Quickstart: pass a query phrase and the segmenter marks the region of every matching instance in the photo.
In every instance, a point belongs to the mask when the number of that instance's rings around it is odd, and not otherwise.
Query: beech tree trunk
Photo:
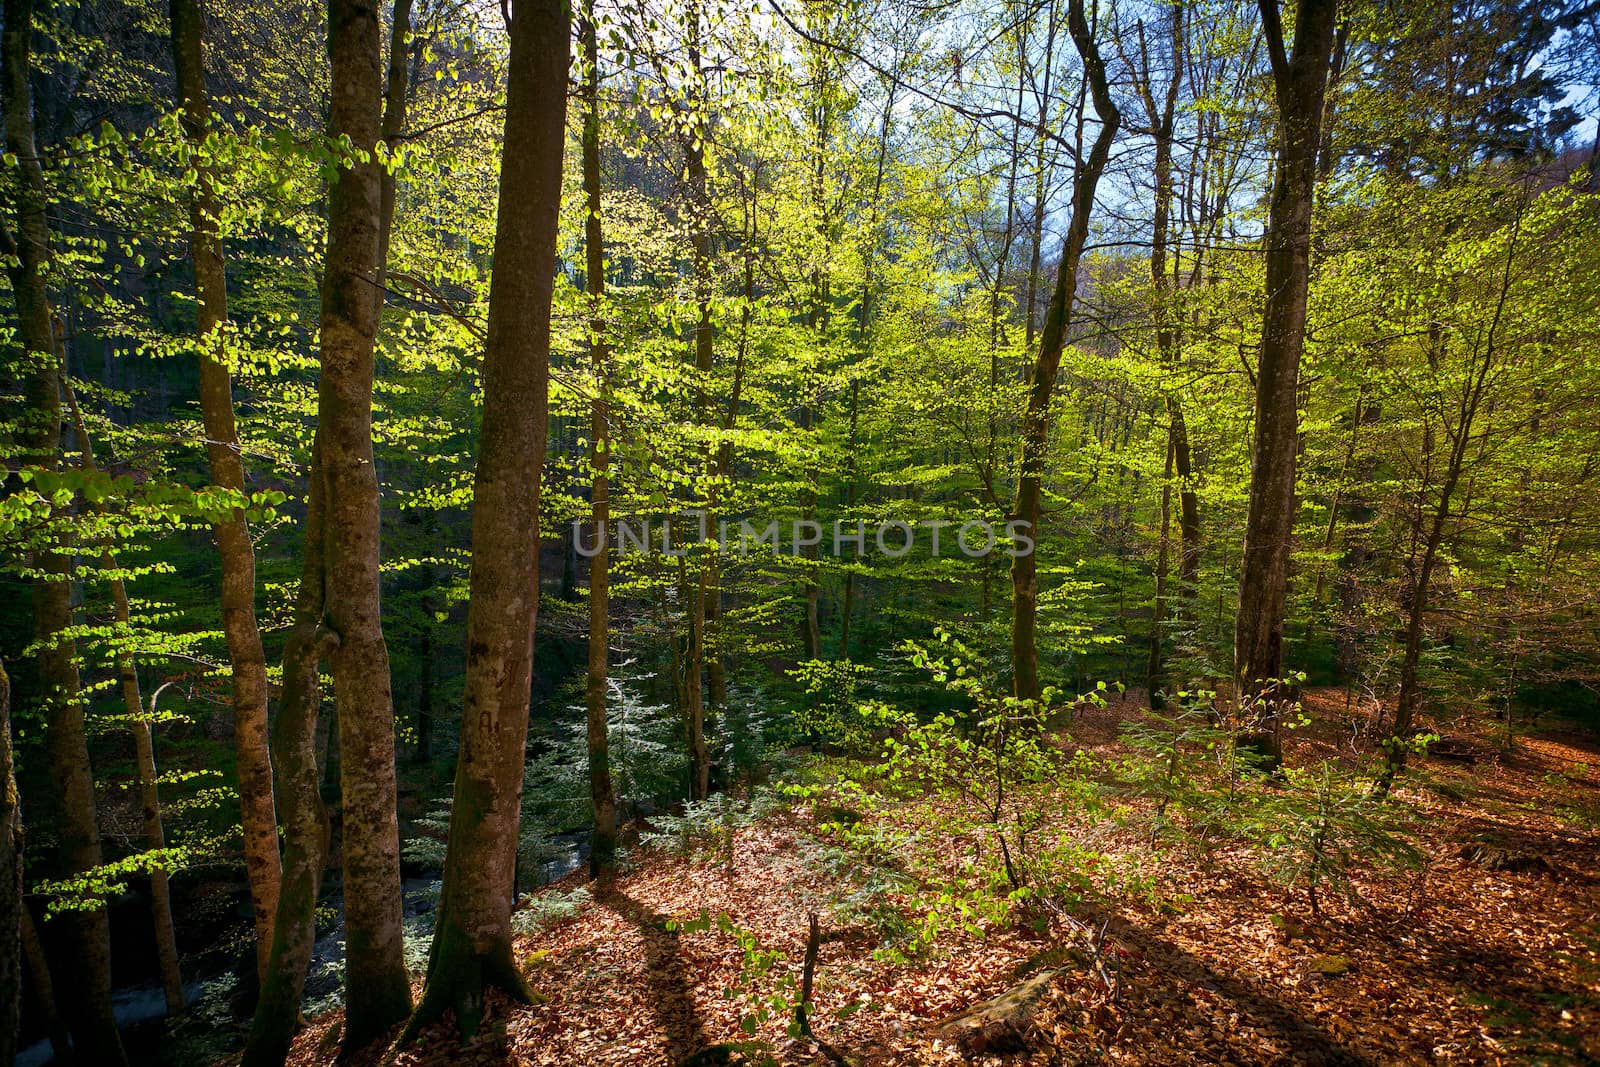
[[[280,705],[271,743],[280,807],[284,822],[283,875],[267,969],[240,1067],[282,1067],[299,1021],[305,979],[315,940],[315,911],[328,852],[329,824],[322,798],[316,748],[321,697],[319,665],[336,647],[337,637],[324,626],[324,487],[319,436],[313,445],[305,526],[305,545],[294,622],[284,647]]]
[[[305,980],[315,940],[315,912],[330,846],[329,816],[323,801],[317,748],[322,699],[318,667],[338,650],[342,641],[327,608],[330,589],[327,512],[328,498],[321,410],[310,469],[302,571],[294,624],[284,648],[282,704],[271,743],[285,828],[281,892],[263,987],[242,1061],[244,1067],[276,1067],[285,1061],[298,1021]],[[399,927],[398,832],[395,816],[393,740],[387,746],[387,818],[380,816],[376,870],[378,885],[393,884],[392,899],[365,916],[387,931],[376,962],[383,976],[372,1018],[373,1034],[388,1027],[376,1019],[409,1012],[410,1000]],[[371,470],[370,419],[372,345],[381,308],[395,197],[394,176],[381,167],[377,180],[376,244],[370,277],[349,274],[349,297],[358,303],[368,289],[371,302],[353,334],[359,358],[360,331],[371,326],[365,342],[366,469]],[[391,28],[390,57],[381,136],[392,150],[403,130],[407,99],[406,39],[410,28],[411,0],[396,0]],[[360,26],[342,46],[359,53],[352,62],[359,69],[348,79],[359,94],[376,85],[364,68],[378,59],[369,53],[366,34],[376,34],[375,16],[363,9],[355,14]],[[338,725],[344,718],[335,712],[326,770],[342,776]],[[385,729],[392,739],[393,709],[388,693],[387,655],[382,650]],[[430,645],[424,665],[423,705],[431,714],[432,670]],[[371,202],[372,176],[370,164],[363,171],[356,201]],[[426,759],[429,718],[419,720],[419,749]],[[372,480],[372,549],[377,543],[376,483]],[[375,723],[369,755],[385,763]],[[352,17],[347,9],[330,8],[330,23]],[[361,126],[372,125],[370,113],[357,101]],[[364,226],[350,244],[365,252]],[[377,589],[374,583],[371,625],[376,626]],[[329,269],[324,280],[324,307],[328,300]],[[356,1049],[346,1025],[346,1049]],[[386,789],[380,782],[370,800]],[[383,837],[392,832],[392,846]]]
[[[363,156],[340,170],[329,191],[327,248],[321,298],[321,369],[318,398],[318,431],[325,491],[326,619],[339,641],[331,660],[338,717],[346,943],[346,1014],[342,1045],[346,1054],[362,1048],[410,1013],[411,999],[403,952],[393,706],[387,649],[381,626],[380,501],[372,444],[372,397],[375,343],[381,299],[382,166],[376,159],[383,96],[379,15],[371,0],[331,0],[329,7],[330,102],[329,137],[345,137]]]
[[[586,740],[593,824],[590,861],[591,877],[603,877],[614,872],[618,815],[609,762],[608,724],[609,666],[609,479],[608,348],[605,335],[605,253],[603,233],[600,146],[599,57],[593,0],[587,0],[582,31],[583,95],[582,166],[586,213],[585,219],[586,289],[590,299],[590,341],[595,390],[590,409],[592,537],[589,562],[589,629],[586,686]]]
[[[53,1054],[58,1063],[69,1065],[72,1061],[72,1044],[66,1026],[58,1011],[53,982],[45,952],[31,913],[24,899],[20,917],[20,937],[23,957],[31,974],[33,988],[43,1027],[48,1035]]]
[[[1097,188],[1120,122],[1120,114],[1111,97],[1105,67],[1084,12],[1083,0],[1070,0],[1068,15],[1068,28],[1085,69],[1100,126],[1089,153],[1074,174],[1071,217],[1056,280],[1040,336],[1038,351],[1029,377],[1027,402],[1022,421],[1018,485],[1013,518],[1018,534],[1032,540],[1032,548],[1013,557],[1011,572],[1013,599],[1011,641],[1014,697],[1036,700],[1042,695],[1037,654],[1037,557],[1049,415],[1077,286],[1079,265],[1087,238]]]
[[[408,106],[409,70],[407,44],[413,0],[396,0],[393,4],[384,107],[380,133],[383,141],[391,155],[399,146],[403,136]],[[387,166],[381,169],[380,209],[379,213],[378,298],[381,307],[384,296],[397,190],[396,176]]]
[[[221,614],[232,674],[235,748],[246,868],[254,919],[258,978],[265,979],[282,874],[268,737],[268,687],[265,656],[255,609],[255,553],[243,509],[238,509],[212,524],[221,564]],[[190,199],[190,251],[194,267],[198,314],[199,397],[211,483],[244,494],[246,486],[228,369],[224,357],[224,329],[228,315],[225,269],[212,166],[202,155],[210,120],[203,61],[203,18],[198,0],[170,0],[170,23],[178,99],[184,132],[194,153],[195,180]]]
[[[46,283],[52,254],[47,215],[46,189],[35,143],[30,77],[33,0],[4,0],[4,34],[0,42],[0,86],[4,92],[5,148],[15,158],[16,178],[10,185],[16,230],[2,241],[17,310],[16,339],[22,351],[15,373],[24,381],[26,412],[17,433],[24,465],[54,470],[59,464],[61,425],[61,354]],[[46,719],[46,752],[58,805],[56,829],[62,873],[76,875],[101,864],[101,849],[72,625],[71,578],[73,567],[70,544],[60,543],[34,551],[32,600],[41,700]],[[113,1066],[127,1063],[112,1010],[109,923],[105,907],[66,913],[54,921],[68,928],[68,972],[74,995],[68,1003],[68,1021],[77,1054],[83,1061]]]
[[[1273,77],[1278,115],[1275,173],[1266,238],[1265,306],[1258,372],[1251,476],[1235,638],[1234,680],[1236,705],[1250,714],[1241,743],[1261,753],[1269,767],[1281,760],[1281,723],[1272,682],[1283,677],[1284,620],[1294,515],[1298,425],[1299,366],[1304,346],[1310,262],[1310,236],[1324,98],[1331,58],[1336,0],[1301,0],[1297,8],[1291,55],[1286,53],[1277,0],[1258,0]]]
[[[532,643],[538,603],[538,526],[547,416],[550,328],[569,66],[569,15],[561,0],[519,0],[509,16],[509,72],[498,220],[483,369],[484,417],[474,488],[472,555],[462,727],[443,889],[423,999],[405,1038],[452,1007],[463,1036],[477,1031],[486,984],[526,1000],[530,993],[513,957],[511,919],[532,667]]]
[[[684,140],[689,206],[692,223],[693,270],[697,304],[697,318],[694,335],[694,364],[698,378],[695,421],[707,425],[707,389],[714,366],[715,337],[712,313],[712,208],[710,203],[705,158],[707,101],[703,94],[698,3],[690,3],[687,49],[689,64],[695,75],[692,104],[694,127]],[[691,799],[704,800],[709,791],[709,756],[705,736],[704,678],[707,659],[707,624],[719,613],[715,603],[721,599],[712,547],[696,539],[692,557],[692,570],[684,586],[688,604],[689,630],[685,674],[685,713],[690,761],[689,790]],[[703,521],[708,529],[715,530],[715,490],[710,488],[716,465],[714,449],[706,447],[701,466],[710,493]]]
[[[168,871],[155,866],[150,872],[152,919],[155,932],[158,962],[167,1014],[171,1017],[183,1012],[185,1002],[172,911]],[[147,846],[155,851],[166,847],[159,800],[158,777],[152,724],[138,713],[130,713],[130,725],[133,734],[141,798],[141,818]],[[139,697],[136,676],[130,662],[123,666],[122,684],[126,701],[138,708]],[[116,594],[116,612],[119,623],[127,624],[128,604],[125,591]],[[123,583],[116,582],[114,591]]]
[[[156,709],[153,695],[148,716],[144,706],[135,663],[128,654],[118,654],[117,667],[125,717],[134,740],[136,769],[141,799],[141,822],[148,849],[165,849],[151,719]],[[169,1017],[181,1013],[185,1005],[173,917],[168,871],[154,866],[149,872],[153,929],[166,1009]],[[79,449],[79,466],[88,473],[98,470],[92,443],[70,380],[62,383]],[[101,559],[104,572],[113,575],[108,583],[112,595],[114,620],[124,631],[129,627],[131,614],[125,583],[117,574],[116,558],[110,550],[102,550]]]
[[[1172,163],[1177,101],[1184,74],[1186,47],[1184,8],[1181,1],[1172,5],[1169,44],[1170,73],[1164,96],[1158,104],[1152,82],[1152,67],[1142,25],[1138,30],[1142,65],[1137,84],[1155,146],[1153,174],[1155,207],[1152,228],[1150,267],[1157,345],[1163,368],[1169,373],[1175,372],[1178,360],[1179,339],[1170,299],[1171,282],[1167,265],[1174,197]],[[1181,444],[1184,470],[1180,480],[1180,526],[1184,535],[1180,566],[1180,586],[1190,585],[1187,568],[1192,565],[1187,517],[1198,519],[1193,490],[1187,483],[1189,457],[1186,431],[1179,398],[1169,389],[1164,400],[1169,422],[1161,505],[1161,522],[1151,640],[1147,670],[1147,688],[1152,708],[1162,707],[1165,666],[1164,648],[1170,613],[1168,589],[1172,479]]]
[[[22,866],[24,844],[19,797],[15,780],[11,732],[11,699],[10,682],[4,663],[0,661],[0,1064],[13,1064],[17,1052],[22,995],[22,925],[24,913]]]

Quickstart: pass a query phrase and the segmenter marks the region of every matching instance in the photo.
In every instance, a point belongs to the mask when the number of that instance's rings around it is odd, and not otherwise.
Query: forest
[[[0,458],[0,1066],[367,1065],[1511,1064],[1600,1064],[1600,2],[1559,0],[0,0]]]

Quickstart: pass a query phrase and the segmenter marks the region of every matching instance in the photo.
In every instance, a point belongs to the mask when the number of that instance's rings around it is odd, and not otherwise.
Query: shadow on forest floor
[[[674,1063],[695,1059],[707,1047],[703,1023],[695,1006],[692,987],[680,953],[678,933],[668,929],[668,917],[612,888],[596,893],[597,902],[627,920],[637,928],[644,943],[647,980],[650,986],[650,999],[657,1023],[667,1040],[666,1053]]]
[[[1147,964],[1228,1000],[1257,1027],[1272,1034],[1291,1049],[1295,1063],[1321,1067],[1363,1067],[1375,1061],[1343,1043],[1335,1036],[1244,979],[1221,972],[1209,963],[1147,929],[1129,925],[1115,931],[1116,938],[1141,956]],[[1139,986],[1135,983],[1133,996],[1137,999]]]

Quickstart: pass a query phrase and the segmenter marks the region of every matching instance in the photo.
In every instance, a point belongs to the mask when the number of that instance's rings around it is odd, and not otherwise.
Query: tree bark
[[[708,102],[705,98],[701,59],[699,11],[696,0],[689,5],[688,58],[694,76],[692,118],[695,125],[684,141],[692,231],[693,272],[697,304],[697,318],[694,335],[694,364],[698,380],[695,421],[707,425],[707,392],[714,365],[715,336],[712,302],[712,208],[710,203],[705,156]],[[689,635],[685,676],[686,718],[690,764],[690,798],[705,799],[709,791],[709,758],[705,735],[705,706],[704,685],[708,621],[719,615],[720,583],[711,547],[697,539],[693,556],[693,573],[685,587],[689,603]],[[704,477],[709,485],[715,473],[715,450],[708,444],[702,458]],[[702,519],[708,529],[715,529],[715,489],[711,490]]]
[[[585,218],[586,289],[590,299],[590,342],[595,390],[590,409],[592,538],[589,562],[589,629],[586,683],[586,742],[593,825],[590,861],[591,877],[602,878],[614,873],[618,814],[610,770],[608,728],[609,662],[609,469],[610,444],[608,400],[609,359],[604,308],[605,270],[600,153],[601,120],[599,94],[600,75],[594,0],[586,1],[582,32],[583,93],[582,166],[586,213]]]
[[[57,1007],[52,977],[44,948],[31,914],[24,899],[20,919],[20,937],[23,956],[31,973],[35,997],[55,1060],[62,1065],[73,1063],[71,1038]]]
[[[1160,523],[1151,632],[1146,669],[1147,698],[1152,709],[1160,710],[1166,705],[1164,643],[1167,626],[1172,484],[1174,449],[1169,435],[1160,503]]]
[[[118,654],[117,666],[124,711],[135,745],[135,762],[141,800],[141,821],[148,849],[158,851],[165,848],[151,718],[155,711],[155,696],[146,715],[135,663],[129,654]],[[177,1016],[185,1008],[182,980],[172,912],[169,873],[159,866],[150,869],[151,915],[167,1015]],[[79,449],[79,468],[90,473],[98,471],[91,440],[70,380],[62,381]],[[114,622],[126,632],[132,615],[125,583],[117,574],[116,556],[108,549],[101,550],[102,569],[110,575]]]
[[[158,963],[168,1017],[177,1016],[186,1007],[173,920],[168,871],[155,866],[150,872],[152,919],[155,931]],[[165,841],[159,800],[158,777],[152,725],[140,712],[130,713],[130,725],[134,739],[140,789],[142,826],[148,847],[154,850],[165,849]],[[140,696],[131,662],[122,667],[125,699],[138,709]],[[116,612],[119,623],[127,625],[128,604],[125,592],[116,593]],[[114,594],[122,584],[117,581],[114,585]]]
[[[11,730],[11,689],[4,663],[0,661],[0,1064],[13,1064],[18,1047],[22,994],[22,926],[24,910],[22,867],[24,842],[19,799],[14,772]]]
[[[388,654],[381,625],[380,502],[372,439],[374,348],[381,302],[382,165],[377,161],[382,94],[378,8],[369,0],[331,0],[329,8],[331,95],[328,132],[331,138],[346,138],[360,155],[340,170],[329,191],[327,248],[321,298],[321,368],[318,397],[320,458],[325,485],[327,627],[339,636],[332,667],[338,717],[346,943],[346,1016],[341,1050],[347,1054],[360,1049],[410,1014],[411,999],[403,952],[393,707]]]
[[[304,555],[294,623],[284,647],[280,707],[271,742],[284,829],[283,874],[267,969],[240,1067],[282,1067],[299,1021],[305,979],[315,940],[315,911],[328,852],[329,825],[322,799],[316,749],[319,717],[322,700],[318,665],[332,654],[338,638],[324,626],[324,487],[319,436],[313,446],[309,476]]]
[[[1281,725],[1273,681],[1283,677],[1283,635],[1295,502],[1299,366],[1304,346],[1310,266],[1310,238],[1323,105],[1331,56],[1336,0],[1303,0],[1298,6],[1291,54],[1286,54],[1277,0],[1258,0],[1273,75],[1279,127],[1266,245],[1265,304],[1257,383],[1252,467],[1235,636],[1235,704],[1249,716],[1240,743],[1259,752],[1270,767],[1281,760]]]
[[[1029,378],[1027,402],[1022,424],[1018,484],[1014,514],[1017,533],[1033,541],[1029,551],[1017,553],[1012,563],[1013,606],[1011,636],[1014,697],[1036,700],[1041,697],[1036,638],[1038,526],[1042,515],[1042,491],[1050,409],[1077,286],[1079,266],[1087,238],[1097,188],[1120,122],[1120,114],[1111,97],[1105,67],[1084,12],[1083,0],[1070,0],[1068,16],[1069,32],[1083,62],[1100,126],[1089,153],[1074,175],[1071,217],[1056,280],[1040,336],[1039,347]]]
[[[1153,73],[1142,25],[1138,31],[1142,70],[1137,84],[1154,142],[1154,212],[1151,243],[1150,268],[1157,347],[1163,368],[1169,375],[1176,371],[1179,353],[1179,337],[1171,305],[1171,282],[1167,266],[1174,197],[1172,167],[1177,99],[1183,79],[1186,54],[1185,11],[1181,0],[1171,8],[1169,77],[1163,98],[1158,104],[1153,85]],[[1192,594],[1190,519],[1198,535],[1198,510],[1192,487],[1188,484],[1189,450],[1180,401],[1170,385],[1164,398],[1168,419],[1168,442],[1161,498],[1161,528],[1146,686],[1153,709],[1163,705],[1164,651],[1169,614],[1168,592],[1171,504],[1173,471],[1181,450],[1183,471],[1180,477],[1180,524],[1183,546],[1180,558],[1180,586]]]
[[[237,509],[212,524],[221,564],[221,614],[232,674],[235,747],[245,860],[255,925],[258,979],[265,980],[282,873],[269,749],[268,692],[265,655],[255,609],[255,553],[243,509]],[[244,494],[246,485],[225,351],[225,326],[228,316],[225,269],[212,166],[204,155],[210,120],[203,61],[203,18],[198,0],[170,0],[170,19],[178,98],[184,132],[194,154],[195,181],[190,199],[190,251],[194,267],[198,314],[199,395],[211,483]]]
[[[17,180],[10,184],[17,231],[3,241],[17,312],[16,338],[23,352],[17,370],[23,379],[27,413],[17,434],[24,465],[53,470],[60,461],[61,407],[61,356],[47,285],[51,254],[45,185],[35,143],[30,77],[33,0],[4,0],[4,34],[0,42],[0,85],[4,91],[5,148],[16,159]],[[35,550],[32,601],[41,697],[46,719],[46,752],[57,797],[59,852],[63,873],[76,875],[101,864],[101,850],[75,645],[72,636],[71,578],[73,566],[69,544],[61,543]],[[74,994],[67,1019],[79,1057],[95,1064],[117,1065],[127,1063],[112,1011],[109,924],[105,906],[65,914],[56,920],[68,928],[70,944],[69,973]]]
[[[384,297],[397,191],[396,175],[392,167],[392,158],[402,141],[408,105],[409,69],[406,50],[413,0],[396,0],[393,4],[384,108],[380,132],[385,147],[391,158],[391,165],[382,168],[379,212],[378,297],[381,306]]]
[[[442,897],[423,998],[403,1041],[451,1007],[463,1036],[476,1032],[487,984],[526,1000],[530,993],[513,957],[510,923],[532,669],[532,643],[538,603],[538,526],[547,416],[550,331],[569,63],[569,16],[560,0],[520,0],[509,19],[509,79],[495,251],[485,349],[483,430],[475,479],[464,711]]]

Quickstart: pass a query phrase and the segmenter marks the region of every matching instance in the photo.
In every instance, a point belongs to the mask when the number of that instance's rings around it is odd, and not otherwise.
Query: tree
[[[1265,306],[1256,381],[1255,424],[1248,509],[1235,631],[1234,676],[1236,704],[1252,716],[1244,743],[1259,749],[1270,764],[1282,759],[1280,724],[1270,692],[1282,676],[1285,609],[1295,508],[1295,478],[1298,441],[1299,368],[1305,339],[1310,266],[1310,240],[1324,100],[1332,52],[1337,0],[1304,0],[1297,8],[1292,52],[1286,49],[1277,0],[1258,0],[1270,64],[1278,119],[1274,177],[1266,236]]]
[[[293,624],[283,652],[282,693],[273,744],[277,791],[284,820],[283,876],[267,970],[242,1059],[242,1067],[282,1067],[299,1020],[305,980],[315,941],[315,915],[329,844],[328,816],[321,796],[316,747],[318,719],[322,698],[318,667],[335,649],[338,636],[324,625],[324,488],[319,435],[313,446],[305,523],[306,538]]]
[[[586,674],[586,743],[593,824],[590,866],[592,876],[604,877],[614,869],[618,812],[611,776],[607,729],[610,643],[609,606],[609,469],[610,458],[608,346],[605,335],[605,250],[603,229],[600,151],[601,120],[598,39],[594,0],[587,0],[581,32],[583,88],[582,171],[585,200],[585,287],[590,300],[590,357],[593,368],[593,397],[590,403],[592,554],[589,561],[589,626]]]
[[[373,357],[381,300],[382,164],[377,157],[382,106],[380,26],[376,6],[351,0],[334,0],[329,7],[330,104],[328,134],[344,157],[329,190],[327,247],[321,295],[321,368],[318,393],[318,459],[325,484],[325,610],[328,628],[339,638],[331,663],[338,713],[346,926],[346,1015],[342,1047],[357,1051],[411,1012],[410,989],[403,958],[393,710],[387,649],[382,630],[378,480],[373,460],[372,423]]]
[[[483,371],[483,429],[474,484],[472,548],[464,711],[442,895],[422,1001],[406,1030],[407,1038],[451,1007],[464,1036],[476,1032],[486,986],[494,986],[526,1001],[530,995],[512,952],[511,916],[532,669],[532,644],[538,604],[538,526],[547,416],[550,332],[569,64],[569,15],[558,0],[519,2],[507,13],[510,48],[499,209]]]
[[[124,707],[124,719],[133,736],[141,805],[141,818],[148,848],[157,855],[166,845],[160,807],[158,775],[154,747],[153,725],[160,688],[152,694],[148,715],[145,709],[136,665],[130,652],[119,651],[116,664]],[[159,854],[150,868],[151,908],[159,969],[168,1016],[177,1016],[184,1008],[184,994],[172,912],[169,874]],[[124,632],[130,627],[130,604],[126,586],[111,548],[101,549],[102,572],[110,586],[115,627]],[[79,450],[79,469],[92,476],[98,472],[93,445],[70,380],[62,381]]]
[[[23,894],[23,834],[20,805],[14,771],[11,718],[11,684],[4,663],[0,661],[0,1063],[14,1063],[18,1044],[22,999],[22,927],[25,905]]]
[[[1181,0],[1171,5],[1170,19],[1167,84],[1159,104],[1156,96],[1150,52],[1141,23],[1139,36],[1140,62],[1136,84],[1150,134],[1156,144],[1153,168],[1154,210],[1149,264],[1157,346],[1164,371],[1175,372],[1180,341],[1170,298],[1171,278],[1168,272],[1169,237],[1173,228],[1173,154],[1179,94],[1182,86],[1187,48],[1185,10]],[[1192,460],[1182,403],[1175,390],[1169,390],[1164,400],[1168,423],[1167,456],[1162,487],[1161,524],[1150,649],[1147,670],[1147,690],[1153,707],[1161,707],[1164,680],[1163,646],[1168,615],[1167,589],[1173,469],[1179,478],[1181,548],[1179,568],[1180,602],[1191,609],[1198,566],[1199,515],[1197,497],[1191,480]]]
[[[1122,117],[1110,94],[1107,73],[1081,0],[1070,0],[1068,14],[1069,33],[1082,60],[1099,126],[1088,154],[1074,172],[1071,217],[1038,348],[1028,380],[1028,392],[1021,433],[1017,489],[1013,511],[1019,550],[1012,561],[1013,613],[1011,629],[1013,696],[1037,701],[1042,695],[1036,641],[1038,600],[1037,557],[1050,410],[1077,292],[1079,267],[1087,240],[1097,189]]]
[[[204,71],[204,20],[198,0],[170,0],[170,28],[178,98],[184,133],[192,153],[195,178],[189,200],[189,249],[194,268],[198,311],[197,340],[200,402],[211,482],[217,487],[243,494],[246,484],[227,361],[228,309],[222,238],[208,139],[211,121]],[[258,979],[265,980],[282,877],[268,735],[268,691],[265,655],[255,609],[256,583],[255,549],[242,507],[213,522],[213,532],[222,566],[221,609],[232,674],[235,748],[247,874],[254,917]]]
[[[48,289],[52,253],[45,184],[36,146],[30,78],[34,14],[32,0],[6,0],[0,50],[0,86],[4,91],[4,118],[9,194],[13,203],[15,232],[0,231],[16,304],[21,360],[28,409],[21,441],[25,462],[41,472],[57,469],[60,460],[61,412],[61,350]],[[53,781],[58,792],[60,861],[68,875],[89,871],[101,863],[101,846],[85,725],[85,711],[73,636],[72,563],[66,531],[57,531],[35,552],[31,585],[40,685],[47,718],[47,746]],[[91,1062],[113,1065],[127,1062],[112,1009],[109,920],[103,903],[97,902],[58,918],[68,929],[72,947],[69,962],[75,996],[69,1000],[69,1022],[77,1055]]]

